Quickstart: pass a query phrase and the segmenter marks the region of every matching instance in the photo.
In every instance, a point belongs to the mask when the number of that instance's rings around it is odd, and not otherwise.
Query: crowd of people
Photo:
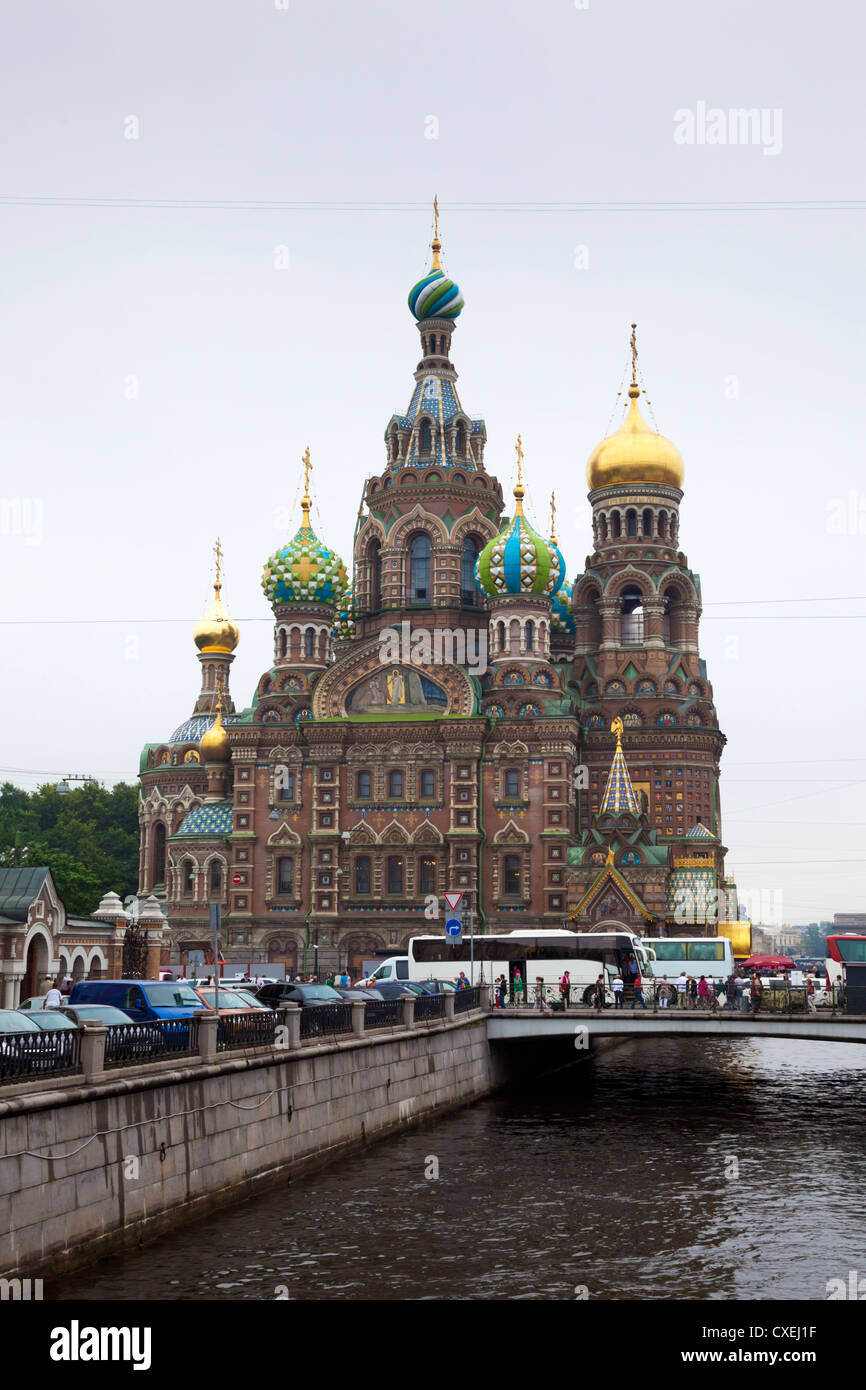
[[[659,1009],[692,1009],[760,1012],[766,989],[759,974],[735,969],[724,981],[705,975],[694,976],[683,971],[671,980],[665,975],[655,982],[655,996]],[[593,986],[584,989],[579,1000],[572,999],[570,972],[565,971],[558,984],[559,1000],[550,998],[552,992],[541,976],[536,977],[533,1003],[538,1010],[549,1011],[588,1001],[599,1010],[608,1004],[608,992],[612,993],[614,1009],[624,1009],[628,1000],[630,1009],[647,1008],[644,984],[635,957],[626,960],[623,973],[617,971],[609,985],[604,974],[599,974]],[[514,1007],[521,1008],[526,1000],[526,985],[519,967],[513,971],[510,981],[503,973],[493,982],[493,1006],[500,1009],[508,1007],[509,996]],[[804,987],[808,998],[813,999],[821,982],[810,975],[806,978]],[[782,974],[782,988],[790,986],[790,971]]]

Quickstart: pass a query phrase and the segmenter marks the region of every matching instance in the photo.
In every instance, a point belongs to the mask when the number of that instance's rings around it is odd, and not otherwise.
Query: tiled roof
[[[41,889],[49,871],[47,867],[9,867],[0,869],[0,914],[19,920],[24,917],[29,906]]]
[[[233,832],[233,802],[229,800],[206,803],[189,812],[172,838],[183,837],[206,837],[211,836],[225,838]]]

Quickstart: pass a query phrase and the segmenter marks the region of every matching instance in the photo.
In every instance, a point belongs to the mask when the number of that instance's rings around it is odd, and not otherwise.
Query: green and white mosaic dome
[[[348,575],[343,561],[317,538],[311,527],[302,526],[291,541],[272,555],[264,566],[262,588],[272,606],[276,607],[290,603],[318,603],[339,606],[345,597],[348,585]]]

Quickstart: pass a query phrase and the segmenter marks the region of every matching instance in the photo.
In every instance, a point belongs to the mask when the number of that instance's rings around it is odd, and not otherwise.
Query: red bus
[[[827,956],[825,962],[828,989],[842,982],[845,963],[866,963],[866,935],[854,933],[828,935],[827,940]]]

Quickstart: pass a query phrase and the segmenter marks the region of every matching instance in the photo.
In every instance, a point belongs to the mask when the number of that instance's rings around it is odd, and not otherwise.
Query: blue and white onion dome
[[[558,558],[562,579],[561,586],[552,596],[551,625],[552,631],[574,633],[575,629],[574,615],[571,611],[572,586],[565,577],[567,572],[564,558],[559,547],[552,518],[549,545]],[[553,497],[551,500],[553,509]]]
[[[277,607],[291,603],[320,603],[339,607],[344,599],[348,584],[348,575],[343,561],[317,538],[310,525],[309,514],[312,500],[306,492],[301,502],[303,514],[301,526],[292,540],[272,555],[265,565],[262,578],[262,587],[271,605]]]
[[[411,288],[408,298],[408,304],[415,319],[419,321],[430,318],[456,319],[464,306],[464,300],[458,285],[447,278],[440,264],[439,253],[442,248],[437,233],[430,244],[433,254],[431,271]]]
[[[531,527],[523,514],[522,500],[526,492],[519,481],[514,490],[516,507],[515,514],[503,531],[487,544],[476,562],[476,582],[489,597],[514,594],[554,596],[562,586],[564,578],[564,564],[559,553]]]
[[[334,638],[338,641],[345,641],[355,637],[355,625],[353,605],[353,585],[349,584],[335,618],[333,629]]]

